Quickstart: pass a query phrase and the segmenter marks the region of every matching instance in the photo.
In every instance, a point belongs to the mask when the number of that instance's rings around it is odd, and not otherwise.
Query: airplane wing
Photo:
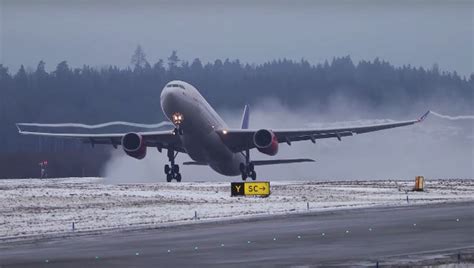
[[[27,135],[31,135],[47,137],[53,137],[75,139],[83,141],[85,143],[89,143],[93,146],[97,144],[109,144],[116,148],[121,144],[123,136],[130,132],[106,133],[76,133],[56,132],[51,130],[61,127],[78,127],[82,129],[95,129],[98,125],[93,126],[89,125],[75,124],[45,124],[23,123],[18,123],[16,125],[20,134]],[[174,132],[173,130],[165,130],[161,131],[137,131],[136,133],[141,135],[144,139],[147,147],[156,147],[161,151],[162,148],[172,148],[177,151],[181,152],[185,152],[180,139]],[[46,129],[45,131],[31,130],[25,129],[32,126]],[[106,124],[102,124],[100,127],[104,126]]]
[[[344,137],[387,129],[410,125],[422,122],[428,115],[431,111],[427,111],[423,116],[416,120],[393,122],[389,123],[360,126],[336,128],[316,129],[294,129],[272,130],[279,143],[286,143],[291,145],[291,142],[309,140],[315,143],[316,139],[333,138],[340,140]],[[255,148],[255,145],[253,141],[253,135],[259,130],[243,129],[238,129],[234,130],[217,130],[218,134],[227,146],[230,149],[234,152],[241,152],[245,150]]]

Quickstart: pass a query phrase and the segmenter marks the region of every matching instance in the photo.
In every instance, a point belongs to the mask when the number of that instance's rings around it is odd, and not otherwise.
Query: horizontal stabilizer
[[[311,162],[316,162],[314,161],[316,160],[303,158],[304,159],[284,159],[268,160],[264,160],[250,161],[256,166],[267,165],[286,164],[294,163]],[[206,166],[209,164],[201,162],[187,161],[189,162],[183,162],[183,165],[189,165]]]
[[[294,163],[311,162],[315,162],[315,160],[311,159],[277,159],[275,160],[264,160],[250,161],[256,166],[267,165],[286,164]]]
[[[190,162],[183,162],[183,165],[194,165],[203,166],[207,166],[208,164],[200,162],[188,161]]]

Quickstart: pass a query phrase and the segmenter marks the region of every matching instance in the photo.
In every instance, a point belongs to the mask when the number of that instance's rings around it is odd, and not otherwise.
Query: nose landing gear
[[[249,150],[246,150],[245,155],[246,163],[240,163],[239,169],[240,169],[242,180],[245,181],[249,176],[252,180],[256,180],[257,176],[257,175],[254,169],[254,164],[250,162],[250,159]]]
[[[181,182],[181,175],[179,171],[179,165],[175,164],[175,159],[178,153],[177,152],[175,153],[173,149],[168,149],[168,153],[167,153],[170,163],[170,165],[166,164],[164,167],[164,171],[166,175],[166,178],[167,182],[171,182],[174,178],[177,182]]]
[[[183,135],[183,129],[178,126],[179,127],[176,127],[173,131],[174,135]]]

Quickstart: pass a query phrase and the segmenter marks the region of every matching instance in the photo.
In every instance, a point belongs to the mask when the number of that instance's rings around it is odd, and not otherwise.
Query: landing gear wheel
[[[172,172],[175,173],[179,173],[179,165],[173,165],[172,168]]]
[[[248,168],[249,171],[252,172],[254,171],[254,164],[253,163],[249,163]]]
[[[169,148],[167,154],[170,164],[166,164],[164,167],[164,171],[166,175],[166,178],[167,182],[171,182],[174,178],[178,182],[180,182],[182,177],[181,177],[179,165],[175,164],[175,159],[178,153],[173,150],[173,148]],[[181,130],[179,129],[174,129],[177,130]]]
[[[242,180],[245,181],[246,179],[250,177],[252,180],[256,180],[257,176],[255,171],[254,168],[254,164],[252,163],[250,163],[247,165],[243,163],[240,163],[239,168],[239,169],[241,173]]]
[[[255,171],[251,171],[250,175],[251,179],[255,181],[257,176]]]

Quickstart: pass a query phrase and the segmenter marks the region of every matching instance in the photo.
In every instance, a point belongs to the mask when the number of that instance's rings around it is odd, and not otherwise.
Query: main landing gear
[[[249,176],[252,180],[256,180],[256,172],[255,172],[253,163],[250,163],[247,165],[243,163],[241,163],[239,167],[241,172],[242,180],[244,180],[245,181]]]
[[[240,169],[242,180],[245,181],[249,176],[252,180],[256,180],[257,176],[257,175],[254,169],[254,164],[250,162],[249,150],[246,150],[245,155],[246,163],[240,163],[239,169]]]
[[[176,152],[172,149],[168,149],[168,153],[167,153],[170,163],[170,165],[166,164],[164,167],[164,171],[166,175],[166,178],[167,182],[171,182],[174,178],[177,182],[181,182],[181,175],[179,172],[179,165],[175,164],[175,159],[178,153]]]

